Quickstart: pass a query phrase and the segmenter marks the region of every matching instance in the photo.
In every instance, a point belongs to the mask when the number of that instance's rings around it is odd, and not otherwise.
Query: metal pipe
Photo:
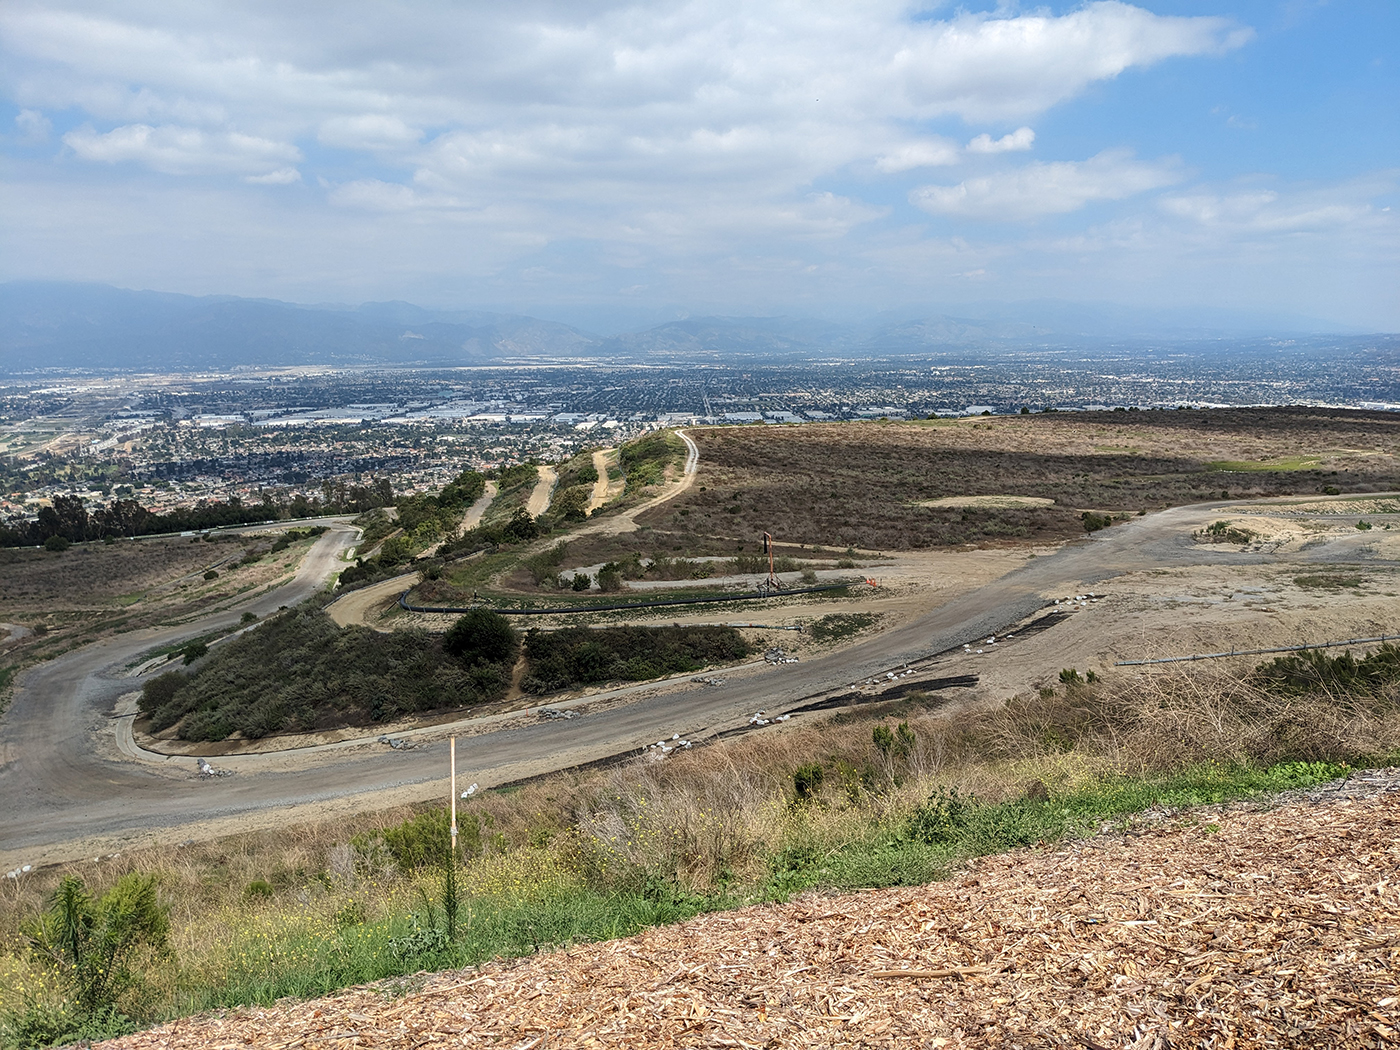
[[[1375,637],[1360,638],[1292,646],[1239,650],[1233,650],[1226,652],[1136,660],[1115,661],[1114,666],[1134,666],[1203,660],[1239,656],[1262,655],[1383,642],[1400,639],[1400,635],[1383,635]]]

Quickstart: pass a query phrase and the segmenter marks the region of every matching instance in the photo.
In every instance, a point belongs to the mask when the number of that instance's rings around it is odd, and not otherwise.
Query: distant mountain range
[[[17,372],[40,368],[176,371],[295,365],[353,365],[418,366],[477,365],[532,358],[669,359],[886,356],[956,350],[1000,350],[1118,340],[1192,341],[1221,338],[1355,333],[1309,318],[1260,318],[1221,311],[1196,314],[1184,325],[1180,314],[1055,302],[977,304],[957,309],[959,313],[842,324],[807,318],[703,317],[675,320],[638,331],[599,336],[559,322],[512,314],[432,310],[401,302],[370,303],[359,306],[308,305],[226,296],[196,297],[88,284],[14,282],[0,285],[0,372]]]

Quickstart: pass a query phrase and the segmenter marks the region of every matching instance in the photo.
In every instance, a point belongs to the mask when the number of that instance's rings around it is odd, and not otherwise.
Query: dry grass
[[[942,711],[913,697],[880,717],[856,714],[788,724],[779,731],[758,731],[668,758],[554,776],[464,802],[461,816],[481,829],[461,878],[468,899],[499,910],[580,893],[650,895],[656,888],[738,902],[783,895],[783,857],[806,867],[797,886],[927,881],[958,854],[927,855],[872,875],[864,855],[896,846],[905,826],[932,793],[952,788],[990,803],[1014,802],[1039,782],[1053,799],[1080,800],[1124,782],[1209,765],[1227,785],[1233,768],[1256,768],[1284,760],[1345,760],[1400,752],[1400,705],[1394,689],[1386,695],[1277,697],[1239,681],[1191,669],[1067,687],[975,710]],[[416,812],[404,809],[173,848],[141,850],[70,867],[100,893],[128,871],[157,872],[172,912],[176,967],[158,972],[150,992],[158,1001],[179,1002],[178,988],[215,988],[281,969],[314,968],[353,937],[362,962],[381,951],[385,930],[404,921],[422,890],[436,894],[434,873],[399,873],[381,852],[355,850],[348,840],[391,827]],[[49,870],[1,883],[0,943],[19,948],[18,923],[39,908],[61,871]],[[825,773],[807,800],[798,799],[792,773],[813,764]],[[17,954],[2,977],[10,993],[35,977]],[[879,724],[895,730],[906,721],[903,746],[880,748],[871,731]]]
[[[702,452],[697,487],[638,519],[688,549],[700,547],[700,537],[751,538],[767,531],[790,542],[889,550],[976,543],[1047,541],[1082,534],[1081,510],[1122,513],[1217,498],[1226,490],[1233,498],[1321,492],[1330,485],[1350,492],[1400,487],[1400,422],[1380,414],[1303,409],[1194,412],[1081,413],[938,422],[821,424],[798,427],[700,429],[692,433]],[[1052,506],[963,506],[967,497],[1013,496],[1055,500]],[[960,505],[918,505],[952,498]],[[1261,462],[1285,469],[1256,469]]]

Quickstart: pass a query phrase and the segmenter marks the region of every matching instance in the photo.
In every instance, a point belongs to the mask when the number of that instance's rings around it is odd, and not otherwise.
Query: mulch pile
[[[622,940],[437,975],[412,995],[390,998],[386,987],[362,987],[314,1001],[182,1020],[102,1046],[123,1050],[243,1048],[497,1046],[531,1050],[566,1047],[1023,1047],[1128,1048],[1376,1047],[1400,1045],[1400,795],[1394,790],[1370,797],[1299,801],[1267,811],[1237,808],[1185,814],[1125,835],[1107,835],[1058,848],[985,858],[946,883],[796,901],[711,915]]]

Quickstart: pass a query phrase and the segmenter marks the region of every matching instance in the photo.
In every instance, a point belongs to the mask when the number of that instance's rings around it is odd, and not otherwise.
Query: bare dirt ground
[[[598,476],[596,480],[588,503],[585,507],[585,513],[590,513],[620,495],[625,487],[625,479],[620,478],[615,481],[609,479],[609,467],[618,461],[618,449],[594,450],[592,457],[592,462]]]
[[[606,944],[565,948],[522,960],[363,987],[306,1002],[190,1018],[102,1045],[110,1050],[336,1045],[405,1048],[435,1045],[546,1047],[1056,1047],[1164,1050],[1169,1047],[1381,1047],[1400,1042],[1400,798],[1392,769],[1267,810],[1248,805],[1144,816],[1128,830],[1057,847],[982,858],[943,883],[838,896],[808,895],[793,902],[709,915]]]
[[[536,517],[544,513],[548,508],[557,480],[557,472],[553,466],[541,465],[538,469],[539,480],[532,491],[525,508],[531,517]]]

